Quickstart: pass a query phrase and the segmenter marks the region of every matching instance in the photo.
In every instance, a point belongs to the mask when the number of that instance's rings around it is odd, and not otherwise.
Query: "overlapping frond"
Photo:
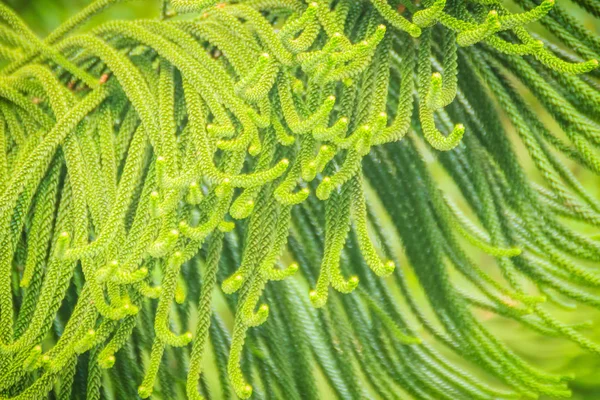
[[[600,226],[600,205],[561,162],[564,155],[598,175],[600,134],[597,38],[552,1],[522,0],[523,13],[511,13],[496,0],[400,2],[384,0],[250,0],[244,1],[166,0],[161,19],[107,22],[83,34],[74,29],[117,0],[97,0],[42,41],[7,7],[0,4],[0,57],[6,62],[0,82],[0,398],[39,399],[54,390],[58,397],[100,398],[106,369],[116,398],[150,397],[157,386],[163,398],[210,396],[202,374],[209,342],[225,399],[233,391],[239,398],[319,398],[312,368],[317,365],[334,393],[341,398],[400,398],[400,390],[422,399],[487,399],[568,395],[567,377],[550,375],[526,363],[473,316],[472,307],[490,310],[545,334],[563,336],[598,354],[600,348],[574,327],[559,322],[545,305],[565,299],[599,308],[600,275],[598,267],[600,243],[567,227],[562,217]],[[423,141],[456,184],[478,223],[471,222],[438,187],[419,151]],[[506,115],[548,187],[534,185],[524,173],[500,118]],[[430,341],[442,344],[503,382],[505,389],[495,389],[454,365]],[[434,314],[424,311],[394,253],[390,233],[398,236]],[[544,125],[512,82],[520,80],[566,133],[563,138]],[[210,302],[219,283],[234,316],[231,337]],[[539,20],[571,50],[567,52],[530,34],[526,25]],[[472,259],[464,243],[494,257],[504,283]],[[475,286],[479,297],[463,293],[449,277],[454,269]],[[401,310],[389,288],[398,288],[409,307]],[[380,214],[392,217],[388,233],[378,223]],[[597,16],[593,3],[579,0],[584,9]],[[160,367],[176,362],[181,372]],[[384,206],[379,214],[373,210],[372,201]],[[172,381],[175,375],[186,382],[180,387]]]

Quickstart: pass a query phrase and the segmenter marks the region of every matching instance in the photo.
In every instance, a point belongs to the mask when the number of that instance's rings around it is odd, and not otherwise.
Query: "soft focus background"
[[[535,364],[548,371],[558,371],[572,373],[575,377],[571,386],[574,392],[573,399],[580,400],[600,400],[600,356],[584,352],[577,346],[561,338],[544,337],[510,320],[483,311],[478,313],[482,321],[517,352]],[[90,0],[1,0],[15,9],[36,33],[43,37],[74,13],[90,3]],[[91,21],[88,27],[108,19],[153,18],[159,13],[160,0],[138,0],[125,2],[108,10]],[[581,307],[576,309],[555,310],[555,314],[563,321],[576,323],[589,320],[594,326],[589,329],[589,337],[600,343],[600,312]],[[589,191],[600,199],[600,178],[565,160]],[[568,0],[557,0],[557,2],[570,11],[590,29],[600,36],[600,20],[593,20]],[[441,187],[460,203],[460,199],[450,180],[436,163],[434,157],[425,152],[424,156],[430,161],[430,166],[438,178]],[[515,149],[521,149],[522,163],[530,173],[531,178],[541,183],[541,179],[536,172],[525,150],[515,140]],[[479,257],[480,264],[484,269],[497,270],[493,267],[493,260],[477,251],[472,257]],[[552,39],[550,35],[539,25],[532,25],[531,29],[539,34]],[[541,112],[539,117],[552,128],[557,126]],[[532,105],[536,105],[535,98],[528,96]],[[585,232],[593,236],[599,232]],[[511,127],[507,124],[507,129],[511,135]],[[419,290],[414,279],[415,290]],[[506,1],[507,6],[511,7],[510,1]]]

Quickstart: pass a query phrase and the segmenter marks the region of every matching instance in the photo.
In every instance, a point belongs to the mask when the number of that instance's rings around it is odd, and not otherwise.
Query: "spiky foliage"
[[[600,347],[581,334],[579,325],[566,325],[552,316],[552,305],[568,300],[598,308],[600,243],[571,229],[563,217],[599,227],[600,206],[563,164],[564,155],[598,175],[600,166],[596,153],[600,140],[600,94],[597,68],[600,41],[553,1],[518,0],[524,12],[511,14],[498,0],[447,1],[329,0],[165,1],[160,19],[107,22],[84,34],[74,30],[116,0],[98,0],[40,41],[9,8],[0,4],[0,54],[7,62],[0,80],[0,189],[0,398],[39,399],[54,391],[55,398],[147,397],[199,399],[210,394],[203,366],[218,371],[218,397],[263,398],[320,398],[316,380],[321,375],[339,398],[400,398],[403,391],[418,399],[489,399],[569,395],[566,376],[553,376],[525,362],[474,317],[474,306],[515,320],[542,334],[564,337],[597,354]],[[471,217],[467,217],[439,187],[421,156],[432,152],[458,188]],[[506,132],[518,132],[517,146],[526,148],[547,185],[533,184],[524,171]],[[496,389],[437,351],[439,344],[503,382]],[[519,79],[557,123],[551,129],[544,124],[512,82]],[[234,319],[231,335],[221,320],[228,311],[212,312],[217,285],[224,294]],[[530,34],[525,25],[540,20],[569,50]],[[492,255],[502,278],[474,262],[473,252]],[[405,276],[411,266],[426,297],[425,306]],[[456,270],[474,286],[473,294],[462,291],[450,272]],[[398,269],[396,239],[400,238],[410,264]],[[592,0],[576,0],[594,16],[600,13]],[[377,217],[392,221],[384,230]]]

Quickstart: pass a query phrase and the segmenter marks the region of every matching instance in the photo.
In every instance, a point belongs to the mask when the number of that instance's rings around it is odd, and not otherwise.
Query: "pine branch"
[[[563,155],[597,175],[600,128],[598,68],[599,39],[553,0],[519,0],[523,12],[511,13],[497,0],[399,2],[384,0],[238,0],[164,0],[157,20],[110,21],[81,34],[82,24],[119,0],[96,0],[42,40],[6,5],[0,5],[0,57],[5,64],[0,81],[0,399],[132,397],[189,398],[320,398],[319,376],[338,398],[498,399],[545,396],[569,397],[568,376],[551,375],[522,359],[475,316],[475,307],[500,315],[542,334],[570,340],[591,353],[600,353],[600,346],[580,332],[587,324],[565,324],[552,315],[553,307],[599,306],[600,242],[572,228],[565,218],[599,229],[600,204],[562,163]],[[443,191],[423,157],[431,153],[458,188],[464,208]],[[438,350],[440,345],[502,383],[497,388],[462,368]],[[514,146],[523,145],[545,185],[532,183]],[[559,42],[541,41],[527,26],[539,20]],[[496,279],[494,267],[478,265],[473,254],[489,254],[504,280]],[[542,107],[559,129],[540,121],[535,107]],[[409,266],[426,300],[422,301],[407,277]],[[455,281],[455,271],[473,287],[467,294]],[[596,18],[598,9],[589,0],[576,1]],[[410,263],[399,268],[398,242]],[[504,116],[519,138],[510,139]],[[224,294],[226,310],[212,300]],[[537,100],[531,105],[526,90]]]

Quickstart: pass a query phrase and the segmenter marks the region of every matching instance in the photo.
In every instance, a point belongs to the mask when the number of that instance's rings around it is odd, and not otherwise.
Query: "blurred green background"
[[[544,337],[510,320],[483,311],[479,313],[482,321],[519,354],[547,371],[573,374],[575,378],[571,385],[576,400],[600,400],[600,356],[585,352],[573,343],[561,338]],[[89,4],[91,0],[3,0],[20,14],[34,31],[43,37],[76,12]],[[88,25],[94,25],[104,20],[111,19],[151,18],[158,15],[160,4],[159,0],[130,0],[111,8],[99,16],[95,17]],[[555,310],[555,314],[563,321],[576,323],[584,321],[594,322],[595,327],[588,329],[588,337],[600,343],[600,312],[581,307],[574,310]],[[568,0],[556,0],[589,28],[600,37],[600,20],[591,18]],[[592,194],[600,199],[600,178],[565,160]],[[430,166],[444,190],[452,195],[456,190],[439,166],[432,160]],[[515,141],[515,147],[521,154],[521,159],[533,179],[542,183],[524,147]],[[551,38],[549,34],[538,24],[530,27],[539,34]],[[482,266],[493,265],[493,261],[484,255],[480,255],[479,260]],[[557,126],[541,112],[541,119],[551,127]],[[531,104],[536,105],[536,100],[528,95]],[[413,278],[415,289],[419,286]],[[589,230],[588,234],[598,234]],[[509,1],[505,4],[512,6]]]

